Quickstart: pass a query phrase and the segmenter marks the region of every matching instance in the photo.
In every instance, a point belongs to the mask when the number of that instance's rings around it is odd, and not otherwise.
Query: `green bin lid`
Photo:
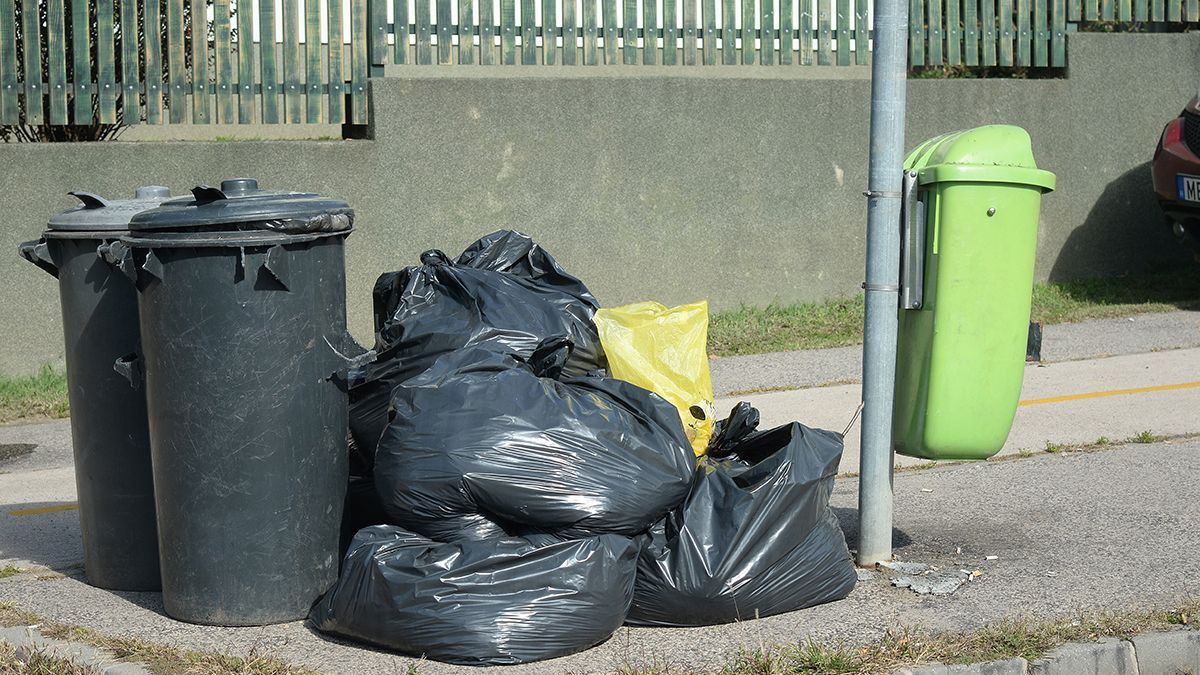
[[[351,230],[354,212],[345,201],[321,196],[315,193],[260,190],[257,180],[248,178],[222,180],[219,188],[202,185],[193,189],[191,197],[181,197],[163,202],[155,209],[138,214],[130,221],[129,230],[136,232],[201,229],[205,230],[224,229],[236,230],[257,229],[288,233],[334,232]]]
[[[988,125],[935,137],[919,145],[905,160],[905,171],[918,171],[918,181],[921,185],[945,182],[986,182],[1022,184],[1040,188],[1047,192],[1055,189],[1056,178],[1053,173],[1037,168],[1033,156],[1031,140],[1027,131],[1020,127],[1009,125]]]
[[[48,222],[48,229],[52,231],[73,231],[77,232],[98,231],[119,231],[128,229],[130,221],[136,214],[153,209],[171,196],[169,188],[161,186],[145,186],[137,188],[133,200],[107,200],[89,192],[75,191],[68,193],[81,201],[78,206],[53,215]]]

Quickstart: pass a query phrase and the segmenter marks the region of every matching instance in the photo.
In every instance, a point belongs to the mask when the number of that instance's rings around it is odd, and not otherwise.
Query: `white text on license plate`
[[[1178,198],[1182,201],[1200,202],[1200,176],[1182,175],[1177,175],[1177,184]]]

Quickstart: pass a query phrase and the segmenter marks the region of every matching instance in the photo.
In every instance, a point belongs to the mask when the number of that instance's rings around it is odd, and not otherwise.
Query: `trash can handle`
[[[137,353],[130,353],[115,360],[113,367],[116,372],[126,379],[134,390],[141,390],[141,385],[144,378],[144,373],[141,360]]]
[[[132,281],[137,282],[137,272],[131,249],[120,241],[113,241],[100,244],[97,248],[97,255],[110,265],[121,272]]]
[[[377,355],[375,351],[364,348],[346,331],[340,337],[335,345],[327,336],[324,340],[331,357],[332,370],[328,378],[344,389],[348,389],[352,372],[375,361]]]
[[[79,191],[72,191],[68,193],[80,200],[85,209],[97,209],[109,206],[108,202],[94,193]]]
[[[23,258],[57,278],[59,271],[57,266],[53,261],[49,253],[45,239],[42,238],[37,240],[24,242],[18,245],[18,252]]]

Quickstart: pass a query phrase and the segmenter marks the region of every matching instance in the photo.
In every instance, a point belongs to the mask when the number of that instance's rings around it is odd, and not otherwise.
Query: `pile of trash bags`
[[[309,617],[318,630],[436,660],[471,665],[515,664],[567,655],[606,641],[621,625],[694,626],[753,619],[844,598],[857,579],[842,533],[828,503],[842,449],[841,436],[795,424],[759,432],[757,410],[740,403],[726,421],[711,421],[711,392],[689,396],[679,386],[709,379],[705,360],[701,377],[674,377],[669,400],[626,379],[654,383],[655,377],[611,377],[596,319],[599,304],[587,289],[526,235],[502,230],[477,241],[453,261],[438,250],[423,254],[420,266],[382,275],[373,289],[377,361],[351,376],[351,476],[343,525],[344,557],[338,582],[313,606]],[[668,309],[646,305],[631,314],[641,326]],[[612,349],[655,341],[627,339]]]

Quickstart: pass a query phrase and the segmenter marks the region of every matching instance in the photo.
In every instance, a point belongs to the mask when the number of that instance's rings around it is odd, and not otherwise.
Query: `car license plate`
[[[1200,176],[1182,175],[1177,175],[1177,183],[1178,197],[1181,201],[1200,202]]]

